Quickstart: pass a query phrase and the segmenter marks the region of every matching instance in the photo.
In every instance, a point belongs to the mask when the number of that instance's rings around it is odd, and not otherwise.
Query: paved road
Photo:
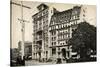
[[[43,62],[45,63],[33,60],[28,60],[30,61],[25,61],[25,66],[29,66],[36,65],[49,65],[47,64],[51,65],[49,64],[55,64],[55,62],[46,62],[48,63]]]

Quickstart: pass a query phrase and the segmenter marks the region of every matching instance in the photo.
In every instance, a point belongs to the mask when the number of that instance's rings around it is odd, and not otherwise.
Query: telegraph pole
[[[25,34],[25,24],[23,20],[23,8],[22,4],[23,6],[23,2],[21,0],[21,18],[22,20],[18,20],[22,23],[22,30],[21,28],[22,36],[22,46],[21,46],[22,58],[23,60],[24,54],[24,48],[25,36],[24,38]]]
[[[23,5],[23,1],[21,1],[21,4],[16,3],[12,2],[10,3],[18,6],[21,6],[21,19],[18,18],[18,19],[22,25],[22,30],[21,28],[22,36],[22,40],[21,51],[21,56],[23,61],[24,53],[24,49],[25,37],[25,22],[30,22],[28,21],[23,19],[23,6],[25,8],[32,9],[30,7]]]

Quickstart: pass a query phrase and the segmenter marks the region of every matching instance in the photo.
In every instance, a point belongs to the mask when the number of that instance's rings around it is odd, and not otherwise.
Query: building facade
[[[72,46],[70,45],[68,45],[68,41],[72,36],[73,29],[74,31],[76,29],[78,24],[87,20],[85,20],[86,15],[85,14],[86,8],[82,6],[75,6],[71,9],[70,9],[60,12],[60,11],[53,14],[51,18],[50,27],[49,25],[50,37],[50,56],[57,59],[58,58],[66,59],[64,58],[70,59],[71,58],[73,53],[72,50]]]
[[[71,9],[66,10],[61,12],[52,7],[47,6],[47,5],[42,3],[38,7],[37,5],[38,12],[32,16],[33,22],[33,38],[32,53],[32,59],[42,60],[46,61],[45,60],[51,59],[50,58],[54,59],[61,58],[65,58],[70,59],[72,56],[72,51],[71,46],[68,45],[68,41],[72,36],[72,31],[77,28],[77,24],[79,24],[81,22],[86,21],[85,18],[86,15],[85,14],[86,8],[82,6],[75,6]]]
[[[24,48],[24,52],[26,53],[24,53],[26,57],[32,56],[32,43],[33,42],[25,41],[24,46],[25,44]]]
[[[24,44],[24,55],[25,57],[32,56],[32,42],[28,41],[25,41]],[[19,55],[21,55],[21,53],[22,41],[19,41],[18,43],[18,47]]]
[[[45,4],[41,3],[43,4],[39,4],[41,5],[37,6],[38,12],[34,15],[32,16],[33,22],[33,47],[32,45],[33,49],[32,52],[33,50],[32,58],[34,59],[43,60],[47,60],[48,59],[50,55],[49,54],[49,44],[50,46],[49,37],[49,29],[50,19],[52,14],[51,10],[53,9],[51,8]]]

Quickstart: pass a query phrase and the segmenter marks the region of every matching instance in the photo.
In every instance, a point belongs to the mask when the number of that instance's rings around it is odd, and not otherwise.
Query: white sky
[[[24,1],[23,4],[32,8],[32,9],[23,8],[23,12],[24,10],[23,14],[23,18],[26,20],[30,21],[30,23],[25,23],[25,41],[31,41],[32,43],[32,35],[33,29],[32,31],[33,26],[32,19],[32,15],[34,15],[37,11],[36,7],[40,4],[42,4],[40,2],[26,1]],[[20,6],[19,6],[12,4],[12,48],[16,48],[18,46],[18,42],[21,41],[21,30],[20,32],[21,28],[21,24],[18,20],[18,18],[21,18],[21,10]],[[90,24],[91,24],[96,26],[96,6],[88,6],[88,8],[89,12],[87,12],[88,16],[88,20],[90,21],[91,20]],[[74,4],[62,4],[48,3],[44,3],[52,7],[54,7],[58,10],[61,11],[69,9],[73,7],[74,6],[76,5]],[[18,0],[13,0],[13,2],[20,3]]]

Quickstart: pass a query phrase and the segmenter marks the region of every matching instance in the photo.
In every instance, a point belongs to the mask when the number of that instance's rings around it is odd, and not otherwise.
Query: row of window
[[[60,24],[59,23],[61,24],[62,23],[69,23],[70,21],[66,19],[65,20],[59,19],[61,20],[57,19],[56,21],[51,21],[51,23],[50,25]]]
[[[65,39],[70,38],[70,34],[63,34],[65,35],[60,35],[58,36],[58,40],[62,40]]]
[[[74,22],[63,24],[55,25],[51,26],[51,30],[60,29],[64,28],[68,28],[69,27],[77,24],[77,21],[72,21]]]
[[[65,18],[66,19],[61,19],[53,20],[51,21],[51,25],[59,24],[59,22],[64,23],[68,23],[73,20],[76,21],[74,20],[79,19],[79,15],[75,15],[71,16],[70,20]]]
[[[58,17],[57,15],[57,20],[54,16],[51,20],[53,20],[50,22],[55,21],[59,22],[64,21],[68,22],[70,20],[78,19],[79,18],[79,14],[75,14],[74,15],[70,15],[68,16],[66,15],[64,16],[65,15],[61,16]],[[51,24],[53,24],[52,22]]]
[[[79,19],[79,15],[73,15],[70,20],[72,20]]]
[[[65,45],[65,43],[61,43],[58,45]]]
[[[69,19],[71,16],[71,12],[67,13],[66,13],[59,15],[57,15],[57,18],[61,20],[62,19],[66,19],[64,18]]]
[[[44,54],[48,54],[48,51],[45,51]],[[37,56],[38,54],[39,53],[35,53],[33,54]]]
[[[58,29],[60,29],[72,26],[77,24],[77,21],[75,21],[69,24],[68,23],[66,24],[62,24],[51,26],[51,30]],[[39,26],[38,25],[34,25],[34,29],[38,29],[38,26],[40,30],[41,27],[42,29],[42,24],[41,26],[42,23],[39,23]],[[49,21],[45,22],[46,25],[43,26],[43,29],[48,29],[48,25],[46,23],[48,22]]]
[[[33,19],[35,20],[40,17],[45,15],[48,14],[48,10],[44,10],[44,11],[39,13],[35,16],[34,17]]]
[[[42,25],[42,21],[44,26],[44,24],[48,24],[48,15],[44,16],[43,18],[36,21],[34,21],[34,26],[35,26],[38,25],[36,26]]]
[[[60,29],[65,28],[70,26],[71,25],[63,24],[58,24],[60,25],[51,26],[51,30]]]
[[[68,28],[64,30],[59,30],[58,32],[58,36],[60,34],[69,33],[71,28]]]
[[[42,29],[42,26],[38,26],[40,27],[34,29],[34,32],[38,31],[36,30],[41,30]],[[44,26],[43,25],[43,29],[46,30],[48,29],[48,25]]]
[[[42,28],[42,22],[38,23],[40,24],[35,24],[34,27],[34,29],[37,29]],[[43,29],[48,29],[48,19],[47,21],[43,22]]]

